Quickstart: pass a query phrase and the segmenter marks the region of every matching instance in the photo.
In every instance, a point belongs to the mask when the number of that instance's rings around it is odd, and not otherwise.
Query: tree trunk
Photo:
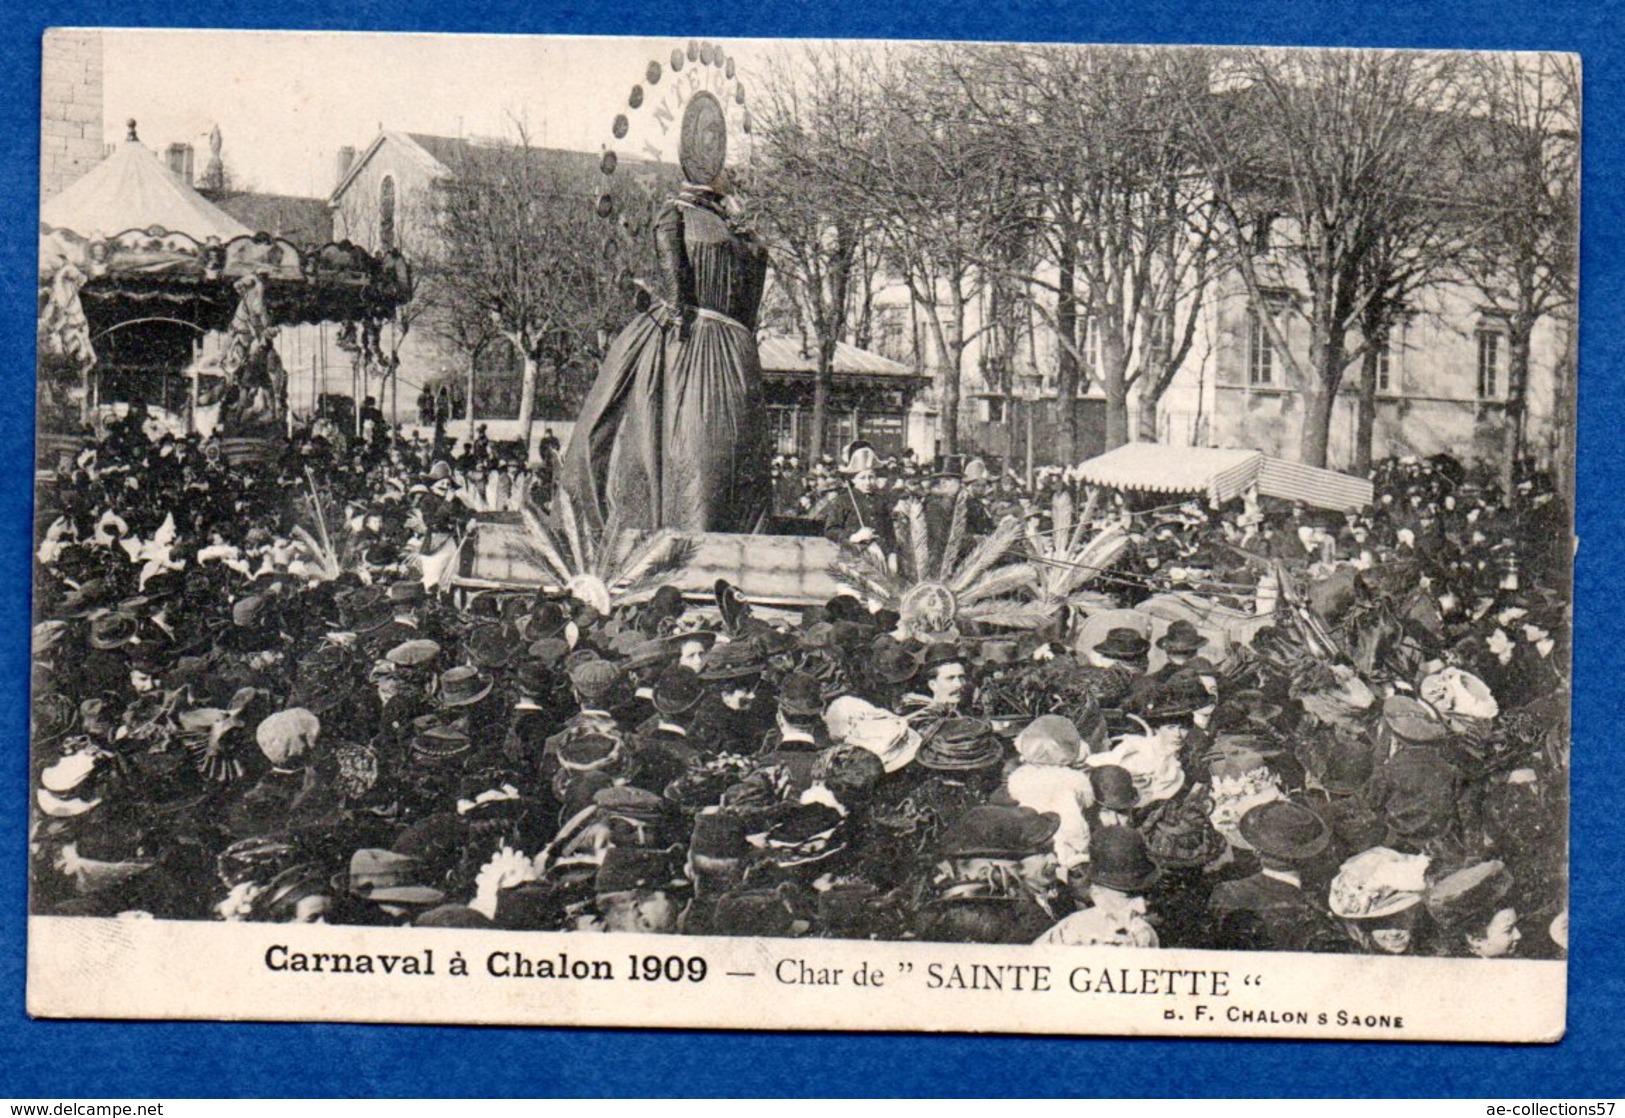
[[[1120,331],[1114,326],[1108,325],[1105,316],[1096,316],[1102,324],[1100,363],[1101,380],[1106,399],[1105,432],[1105,450],[1109,451],[1130,442],[1127,401],[1126,367],[1126,353]]]
[[[961,398],[960,371],[961,349],[956,343],[952,348],[952,355],[947,357],[943,371],[942,416],[942,454],[947,457],[959,454],[959,410]]]
[[[1523,441],[1527,408],[1527,388],[1533,322],[1514,315],[1510,325],[1508,340],[1509,356],[1507,389],[1504,416],[1505,421],[1500,478],[1504,506],[1511,507],[1514,501],[1514,486],[1517,479],[1517,467],[1524,450]]]
[[[1057,379],[1057,416],[1061,461],[1070,465],[1078,460],[1078,429],[1077,402],[1079,383],[1079,364],[1074,350],[1077,338],[1076,268],[1076,246],[1072,237],[1063,233],[1060,240],[1058,258],[1056,329],[1062,340],[1058,343]]]
[[[1304,410],[1299,459],[1304,464],[1323,468],[1327,466],[1331,422],[1342,377],[1345,348],[1340,328],[1317,322],[1312,328],[1314,332],[1311,343],[1309,368],[1301,379]],[[1317,312],[1328,314],[1332,322],[1346,321],[1332,308],[1323,313],[1317,306]],[[1322,305],[1331,303],[1324,295],[1320,301]]]
[[[1005,458],[1007,464],[1012,464],[1018,460],[1016,413],[1014,406],[1016,399],[1012,377],[1007,369],[1004,374],[1003,409],[1003,419],[1006,435],[1005,444]],[[1032,406],[1029,400],[1028,407]]]
[[[1574,438],[1576,419],[1574,389],[1577,358],[1577,331],[1572,317],[1565,317],[1563,321],[1565,337],[1564,352],[1556,367],[1553,408],[1554,429],[1552,471],[1555,490],[1563,497],[1572,513],[1575,495]]]
[[[961,399],[961,373],[964,347],[963,343],[964,307],[963,299],[956,288],[954,298],[953,338],[949,338],[941,320],[940,312],[933,308],[931,312],[931,321],[942,361],[941,438],[943,456],[957,456],[959,452],[959,411]]]
[[[1302,395],[1304,411],[1302,433],[1300,443],[1299,460],[1304,464],[1319,467],[1326,467],[1328,456],[1329,432],[1332,413],[1336,399],[1336,391],[1328,389],[1317,377],[1307,384]]]
[[[1139,441],[1150,442],[1160,442],[1160,436],[1157,405],[1160,401],[1160,396],[1153,396],[1148,389],[1143,386],[1138,421]]]
[[[538,372],[537,362],[533,354],[526,348],[521,348],[523,367],[520,391],[520,400],[518,420],[518,432],[527,462],[530,458],[534,420],[534,401]],[[473,402],[471,398],[469,405],[472,416]]]
[[[1368,477],[1372,468],[1378,370],[1381,344],[1368,343],[1362,358],[1358,400],[1358,407],[1353,469],[1357,476]]]
[[[824,452],[827,436],[829,399],[831,395],[835,343],[833,339],[826,342],[821,341],[819,346],[818,363],[814,384],[811,444],[807,452],[809,463],[817,460]]]

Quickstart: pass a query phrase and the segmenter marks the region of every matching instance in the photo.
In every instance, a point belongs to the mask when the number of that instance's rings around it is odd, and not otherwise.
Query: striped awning
[[[1374,500],[1374,487],[1370,480],[1272,457],[1264,457],[1258,481],[1260,494],[1301,502],[1317,508],[1341,511],[1368,506]]]
[[[1211,503],[1219,504],[1242,495],[1250,487],[1256,485],[1259,495],[1298,501],[1317,508],[1341,511],[1371,504],[1374,490],[1369,480],[1271,457],[1257,450],[1169,446],[1151,443],[1131,443],[1079,464],[1077,476],[1087,484],[1134,491],[1176,494],[1205,494]]]
[[[1257,476],[1264,455],[1258,451],[1213,448],[1175,447],[1152,443],[1130,443],[1084,462],[1077,469],[1084,483],[1126,490],[1175,494],[1204,493],[1212,503],[1220,503],[1241,495]]]

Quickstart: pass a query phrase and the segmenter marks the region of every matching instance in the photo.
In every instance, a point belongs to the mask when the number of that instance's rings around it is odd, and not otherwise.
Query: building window
[[[1295,306],[1293,294],[1285,290],[1269,290],[1261,293],[1261,301],[1249,307],[1247,329],[1247,382],[1253,386],[1277,386],[1281,383],[1278,355],[1271,339],[1265,314],[1272,315],[1286,341],[1290,345],[1290,325],[1287,315]]]
[[[385,176],[380,183],[379,199],[378,241],[380,250],[386,252],[395,248],[396,195],[395,183],[392,176]]]
[[[1268,386],[1274,384],[1274,352],[1263,317],[1256,308],[1251,308],[1248,317],[1248,384]]]
[[[1165,364],[1171,355],[1173,338],[1173,327],[1172,314],[1165,312],[1155,312],[1150,319],[1147,332],[1147,352],[1152,361],[1158,365]]]
[[[1075,361],[1077,368],[1076,393],[1079,398],[1086,396],[1090,385],[1094,379],[1099,365],[1100,342],[1099,333],[1091,317],[1080,315],[1074,321],[1075,348],[1067,352]]]
[[[907,308],[900,306],[883,306],[875,308],[874,347],[879,354],[892,360],[910,363],[914,358],[912,351]]]
[[[1256,254],[1266,254],[1272,250],[1272,237],[1275,215],[1266,213],[1257,218],[1254,228],[1254,235],[1251,246],[1252,251]]]
[[[1489,400],[1498,399],[1502,383],[1501,373],[1505,350],[1505,335],[1502,330],[1491,327],[1480,327],[1476,334],[1477,348],[1477,395],[1479,399]]]
[[[1005,421],[1005,407],[1006,401],[1002,398],[988,398],[985,400],[987,417],[986,422],[993,423],[1001,423]]]
[[[1397,313],[1388,329],[1386,339],[1376,352],[1376,391],[1380,394],[1395,394],[1404,392],[1403,376],[1404,356],[1408,346],[1408,336],[1412,315],[1406,310]]]

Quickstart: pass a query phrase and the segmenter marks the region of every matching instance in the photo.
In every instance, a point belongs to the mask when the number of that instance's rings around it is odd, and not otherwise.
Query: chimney
[[[335,190],[343,180],[353,166],[356,156],[356,150],[354,146],[346,145],[337,149],[334,186]]]
[[[168,169],[188,185],[192,185],[194,172],[194,150],[192,144],[175,142],[169,145],[166,151],[166,161]]]

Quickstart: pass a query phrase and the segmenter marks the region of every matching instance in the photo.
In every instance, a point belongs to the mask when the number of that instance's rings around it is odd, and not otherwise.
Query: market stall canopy
[[[1340,511],[1370,505],[1374,495],[1370,480],[1272,457],[1255,450],[1172,446],[1152,443],[1130,443],[1084,462],[1076,468],[1077,478],[1087,484],[1134,491],[1176,494],[1203,493],[1215,505],[1240,496],[1256,484],[1259,495],[1297,501],[1319,508]]]

